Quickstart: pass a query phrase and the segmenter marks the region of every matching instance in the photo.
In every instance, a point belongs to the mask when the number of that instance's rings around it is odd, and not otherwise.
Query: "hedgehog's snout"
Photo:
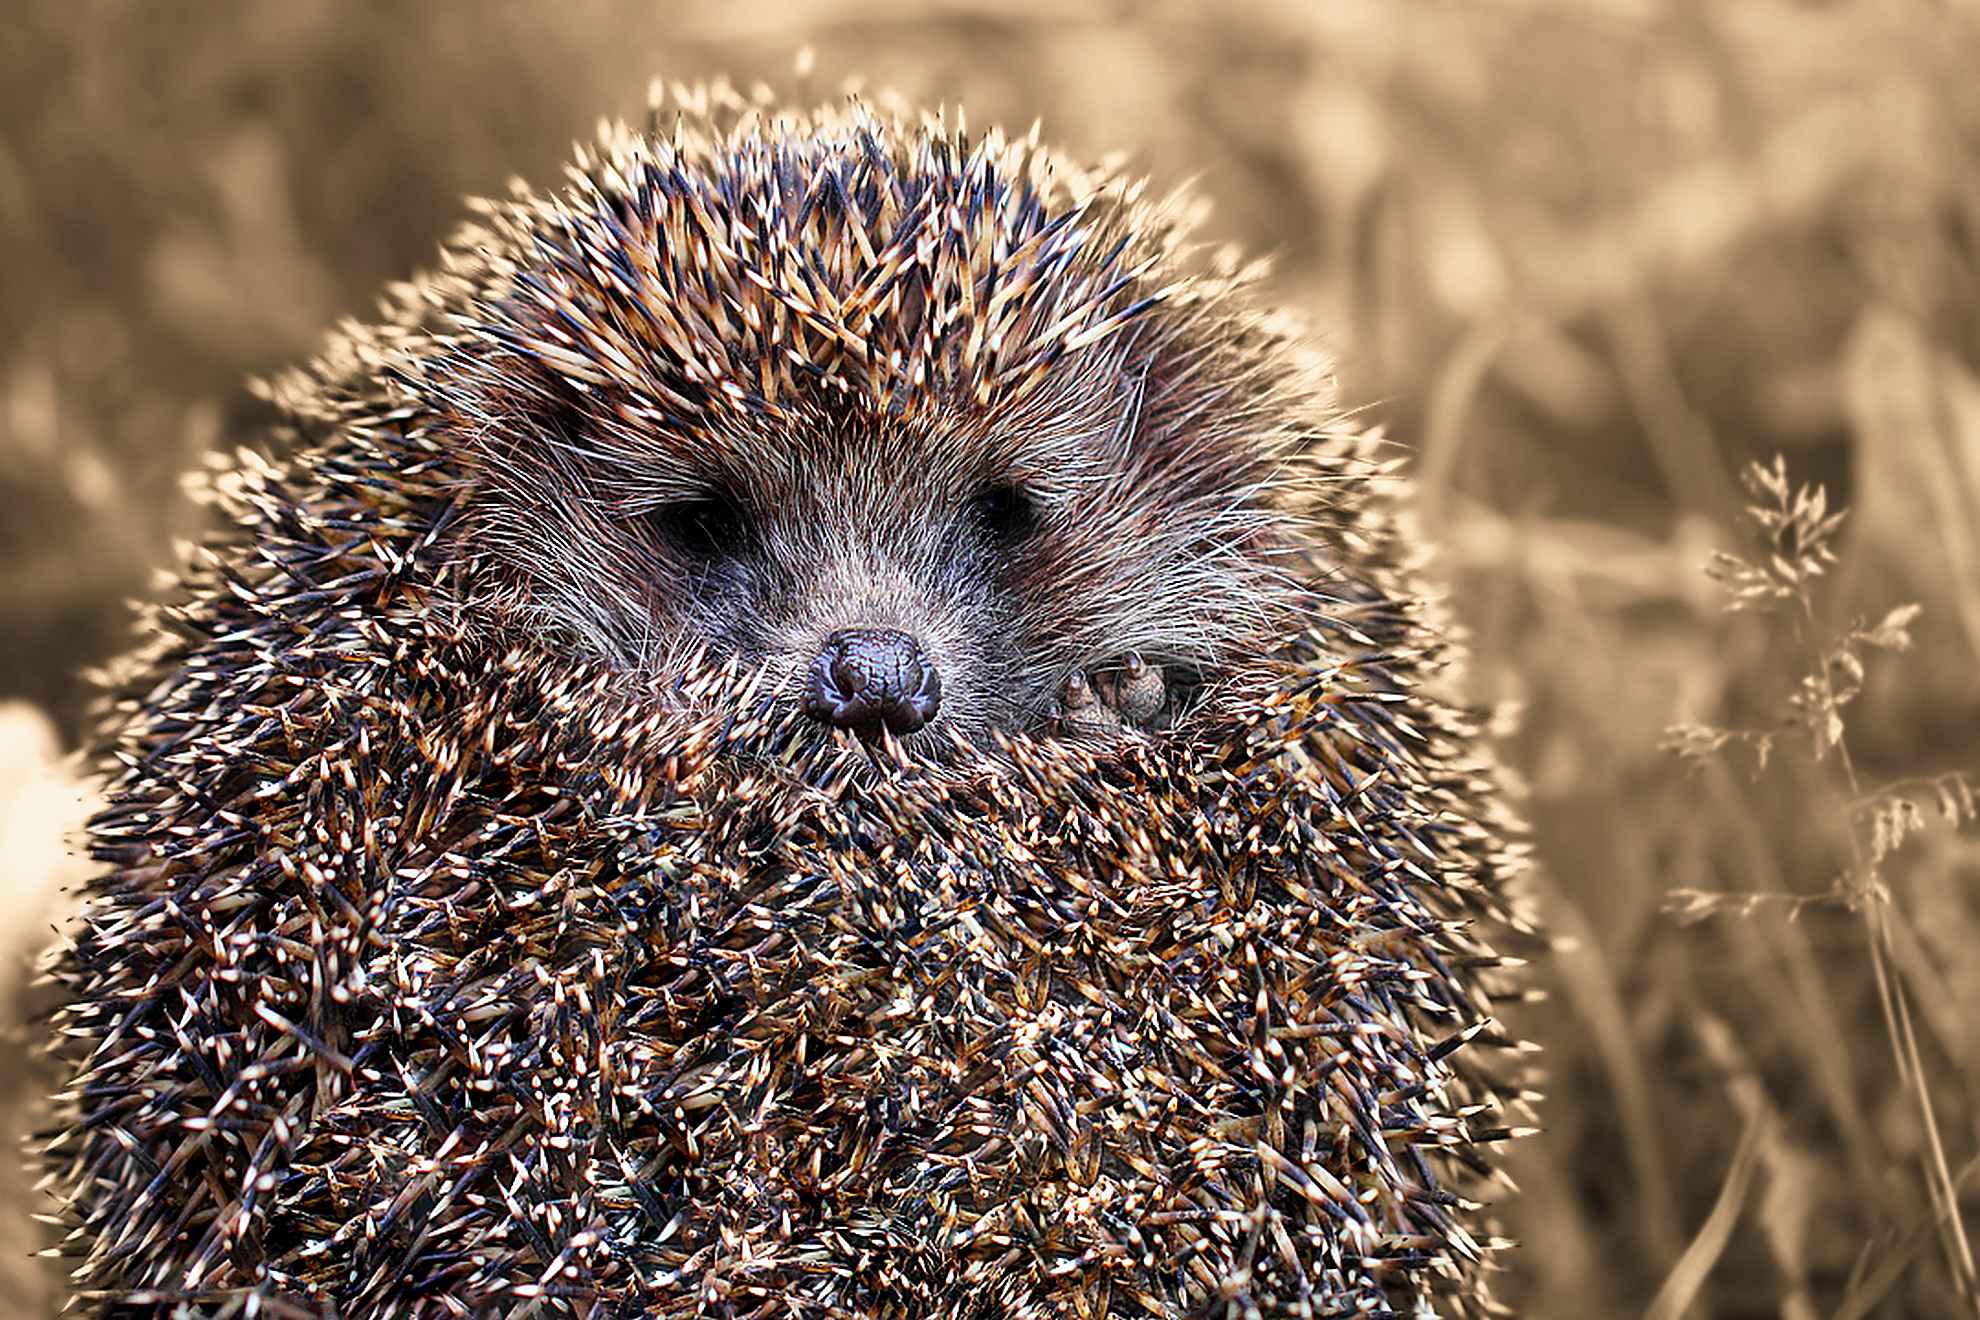
[[[899,737],[913,732],[934,719],[940,705],[941,683],[939,673],[913,636],[895,629],[859,628],[835,631],[826,638],[811,666],[803,700],[804,713],[822,722],[854,731],[865,737],[877,737],[883,728]]]

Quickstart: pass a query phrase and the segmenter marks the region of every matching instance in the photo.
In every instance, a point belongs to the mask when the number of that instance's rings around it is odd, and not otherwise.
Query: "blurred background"
[[[1021,131],[1033,121],[1080,157],[1123,151],[1137,169],[1209,199],[1208,236],[1275,256],[1274,295],[1306,313],[1339,357],[1347,397],[1408,448],[1451,595],[1476,644],[1471,696],[1525,708],[1509,757],[1529,784],[1541,909],[1560,946],[1515,1029],[1545,1047],[1547,1133],[1511,1148],[1506,1297],[1540,1316],[1951,1316],[1976,1312],[1971,1241],[1980,1229],[1980,836],[1956,775],[1980,768],[1980,13],[1969,0],[1423,0],[1146,5],[1002,0],[915,6],[838,0],[796,8],[716,1],[386,6],[313,0],[158,5],[10,0],[0,30],[0,877],[9,886],[0,997],[31,1009],[28,965],[82,866],[64,845],[89,799],[72,761],[88,693],[77,673],[126,645],[126,605],[200,523],[176,478],[210,448],[252,440],[263,418],[242,382],[307,356],[336,317],[367,314],[380,287],[429,263],[467,193],[499,192],[512,173],[547,183],[600,114],[640,114],[648,78],[766,80],[790,98],[828,97],[851,75]],[[1837,563],[1784,610],[1730,615],[1704,564],[1720,548],[1783,571],[1755,546],[1740,470],[1773,455],[1851,514],[1832,538]],[[50,1314],[56,1292],[25,1219],[0,1231],[0,1312]],[[1911,601],[1910,646],[1825,649],[1829,637]],[[1771,750],[1693,733],[1688,759],[1666,749],[1677,723],[1774,731]],[[19,1131],[45,1078],[17,1065],[0,1077],[0,1102]],[[43,1208],[10,1165],[0,1195],[10,1215]]]

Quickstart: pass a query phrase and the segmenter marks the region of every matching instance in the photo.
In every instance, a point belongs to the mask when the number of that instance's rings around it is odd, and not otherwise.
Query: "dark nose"
[[[874,737],[882,727],[901,737],[932,721],[940,704],[940,676],[911,635],[892,629],[859,628],[836,631],[827,637],[812,665],[803,703],[804,713],[819,721]]]

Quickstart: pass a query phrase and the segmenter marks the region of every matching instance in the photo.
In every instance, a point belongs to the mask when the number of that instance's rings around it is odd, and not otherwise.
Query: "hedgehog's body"
[[[244,457],[214,482],[235,527],[213,542],[127,680],[115,730],[120,779],[92,838],[108,869],[57,972],[74,996],[61,1024],[80,1112],[51,1161],[77,1218],[82,1288],[102,1306],[291,1307],[349,1317],[427,1314],[1058,1316],[1351,1313],[1431,1296],[1464,1313],[1483,1305],[1482,1253],[1458,1194],[1520,1082],[1458,1043],[1485,1022],[1496,964],[1479,925],[1506,919],[1504,820],[1477,732],[1417,686],[1446,662],[1368,441],[1329,419],[1325,389],[1229,274],[1186,277],[1175,224],[1129,189],[1070,170],[1046,153],[840,111],[793,119],[697,103],[670,134],[610,133],[562,196],[494,205],[433,275],[277,393],[296,434],[273,462]],[[878,759],[822,724],[899,737]]]

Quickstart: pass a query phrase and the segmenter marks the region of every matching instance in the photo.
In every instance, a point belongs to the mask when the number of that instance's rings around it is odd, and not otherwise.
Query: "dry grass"
[[[43,705],[73,737],[81,695],[72,671],[118,645],[120,605],[195,521],[171,482],[202,448],[253,433],[241,379],[307,353],[319,328],[430,256],[463,191],[495,191],[512,171],[544,179],[599,111],[637,108],[647,75],[767,77],[790,89],[793,51],[813,46],[819,95],[848,71],[1050,135],[1093,154],[1119,147],[1166,180],[1200,174],[1214,235],[1278,254],[1278,290],[1330,331],[1349,391],[1416,447],[1427,521],[1478,649],[1477,695],[1526,707],[1513,755],[1530,781],[1548,915],[1563,947],[1544,973],[1553,996],[1519,1025],[1549,1051],[1549,1131],[1511,1155],[1525,1193],[1504,1210],[1524,1246],[1506,1290],[1540,1315],[1963,1315],[1977,1310],[1971,1243],[1980,1225],[1980,849],[1956,775],[1980,771],[1980,12],[1968,0],[1792,3],[1775,0],[1336,0],[1223,8],[973,3],[922,10],[843,0],[788,14],[720,3],[432,6],[355,13],[338,4],[99,6],[44,0],[10,7],[0,48],[0,238],[12,259],[0,308],[1,689]],[[1,840],[13,883],[34,889],[58,812],[33,811]],[[1745,557],[1729,584],[1776,608],[1724,614],[1728,593],[1702,572],[1715,548]],[[1819,538],[1795,491],[1818,481],[1851,516]],[[1780,564],[1756,546],[1746,502],[1787,520]],[[5,725],[0,761],[38,765],[25,722]],[[31,1272],[0,1269],[22,1314],[42,1309]],[[1779,451],[1787,466],[1752,498],[1739,474]]]

